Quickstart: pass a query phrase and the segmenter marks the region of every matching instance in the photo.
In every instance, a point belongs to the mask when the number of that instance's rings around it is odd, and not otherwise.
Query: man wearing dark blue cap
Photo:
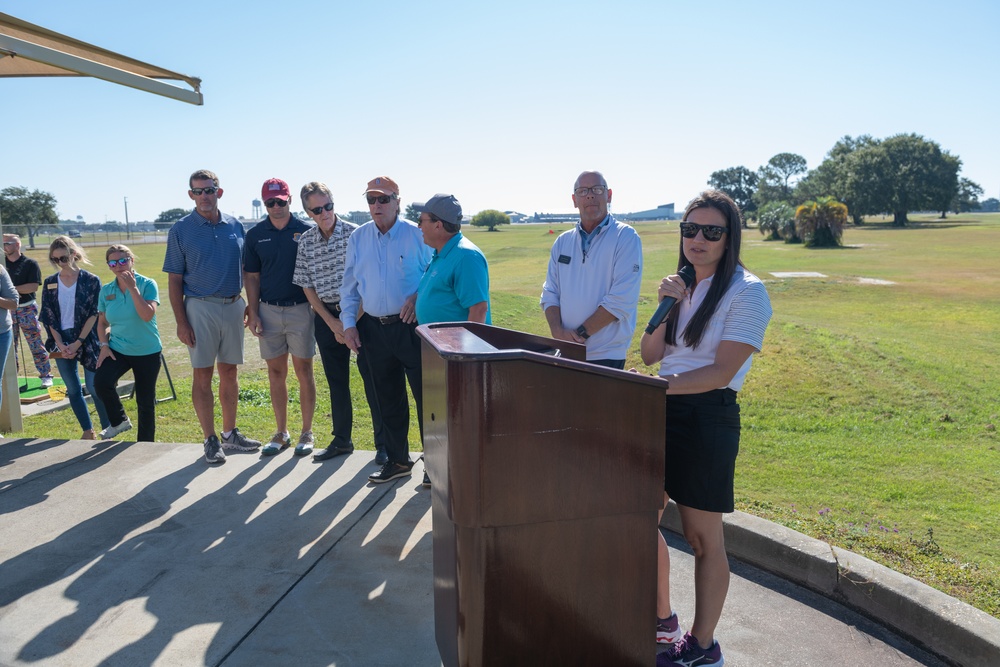
[[[419,226],[423,234],[424,243],[434,249],[432,260],[422,277],[417,291],[416,312],[418,324],[452,321],[470,321],[490,323],[488,263],[482,251],[461,233],[462,208],[453,195],[437,194],[425,203],[414,203],[414,208],[420,212]]]
[[[437,194],[425,203],[414,203],[414,208],[421,213],[418,224],[422,232],[424,243],[435,250],[431,260],[420,281],[415,307],[418,324],[455,321],[469,321],[491,323],[488,266],[487,261],[481,250],[461,234],[462,209],[454,195]],[[431,482],[425,468],[422,486],[430,488]]]

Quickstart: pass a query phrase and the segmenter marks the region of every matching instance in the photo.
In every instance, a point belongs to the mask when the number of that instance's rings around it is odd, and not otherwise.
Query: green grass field
[[[756,229],[745,230],[743,257],[749,269],[767,281],[775,315],[741,396],[744,426],[736,483],[738,508],[861,553],[1000,617],[1000,455],[997,436],[1000,350],[1000,265],[994,253],[1000,246],[1000,214],[965,214],[942,221],[915,215],[909,228],[893,229],[879,220],[845,231],[844,248],[819,250],[763,240]],[[495,233],[473,228],[466,233],[489,257],[494,325],[547,335],[538,301],[551,243],[567,226],[508,226]],[[180,400],[158,405],[158,440],[196,442],[199,438],[191,404],[187,353],[176,339],[162,272],[163,245],[136,245],[139,271],[159,281],[164,302],[157,316]],[[643,326],[655,309],[655,285],[676,265],[678,238],[676,222],[639,224],[646,265],[638,320]],[[241,374],[240,428],[256,437],[269,437],[273,427],[265,374],[254,341],[247,340],[247,362]],[[40,437],[76,437],[79,430],[70,411],[25,419],[25,433]],[[370,419],[355,369],[356,444],[372,447]],[[320,394],[316,432],[329,430],[328,395],[321,371],[316,373]],[[815,270],[826,277],[776,279],[771,272]],[[94,248],[95,272],[109,280],[102,249]],[[637,335],[628,363],[651,373],[639,360]],[[48,256],[36,250],[28,253],[43,261]]]

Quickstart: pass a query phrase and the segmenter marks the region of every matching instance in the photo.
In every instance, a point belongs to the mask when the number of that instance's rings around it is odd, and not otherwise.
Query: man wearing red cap
[[[417,225],[400,217],[399,187],[391,178],[377,177],[369,182],[365,194],[373,220],[360,226],[349,237],[341,295],[341,320],[346,344],[357,353],[359,366],[367,364],[377,404],[372,416],[381,415],[382,431],[388,461],[368,479],[373,483],[382,483],[410,475],[413,464],[408,457],[409,405],[406,393],[407,380],[414,398],[422,433],[422,400],[421,347],[416,332],[415,299],[421,277],[429,264],[431,253]],[[359,317],[359,307],[363,304],[364,313]]]
[[[289,353],[298,380],[302,425],[295,454],[301,456],[311,454],[314,443],[312,423],[316,400],[316,390],[313,373],[315,346],[312,311],[302,288],[293,282],[299,237],[311,227],[291,214],[291,196],[287,182],[272,177],[263,183],[261,197],[268,213],[267,217],[247,232],[244,253],[244,281],[246,286],[248,305],[247,327],[259,341],[261,356],[267,363],[271,403],[276,417],[276,432],[260,452],[264,456],[275,455],[292,445],[287,423],[288,399],[287,378]]]

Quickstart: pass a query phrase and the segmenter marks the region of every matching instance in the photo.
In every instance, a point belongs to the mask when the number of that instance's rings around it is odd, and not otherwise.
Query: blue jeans
[[[2,378],[6,361],[13,338],[13,333],[12,329],[8,329],[6,332],[0,333],[0,378]],[[0,402],[2,402],[2,382],[0,382]]]
[[[57,358],[56,362],[60,375],[65,385],[68,399],[75,415],[83,431],[91,430],[93,426],[88,406],[82,392],[78,370],[79,362],[75,359],[69,359]],[[111,425],[104,404],[98,397],[94,388],[94,372],[84,368],[85,382],[98,414],[102,429]]]

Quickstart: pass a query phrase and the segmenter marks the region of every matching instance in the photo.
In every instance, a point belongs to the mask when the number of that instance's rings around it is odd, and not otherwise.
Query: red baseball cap
[[[266,180],[262,187],[261,199],[265,201],[274,198],[289,201],[291,196],[288,184],[283,180],[275,178]]]

